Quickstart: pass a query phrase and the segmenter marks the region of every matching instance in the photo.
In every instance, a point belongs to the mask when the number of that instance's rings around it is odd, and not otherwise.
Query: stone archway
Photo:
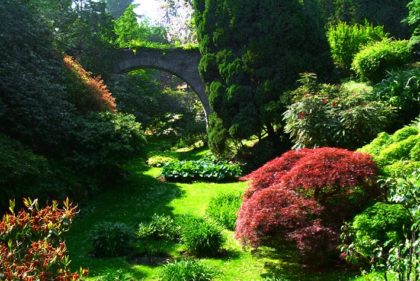
[[[180,78],[186,82],[198,96],[203,106],[205,112],[207,123],[209,115],[212,113],[208,98],[205,92],[205,86],[199,74],[198,67],[201,56],[198,50],[187,50],[176,48],[164,50],[164,49],[139,48],[135,51],[131,50],[121,50],[118,55],[115,65],[114,70],[117,73],[122,73],[141,68],[153,68],[168,72]]]

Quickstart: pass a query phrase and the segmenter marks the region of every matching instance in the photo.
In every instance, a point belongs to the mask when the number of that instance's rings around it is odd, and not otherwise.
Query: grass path
[[[217,184],[213,183],[199,183],[183,184],[163,183],[156,179],[160,172],[159,168],[148,168],[142,159],[129,163],[127,167],[131,174],[123,186],[116,186],[111,190],[101,191],[98,196],[81,206],[81,211],[66,238],[73,267],[77,269],[82,266],[90,270],[90,280],[101,280],[100,277],[118,271],[131,280],[158,280],[161,265],[157,266],[147,265],[129,261],[125,258],[95,258],[90,255],[90,246],[88,242],[88,233],[96,223],[107,221],[112,222],[123,222],[136,228],[139,223],[148,220],[154,213],[174,215],[188,214],[203,217],[210,199],[220,193],[241,192],[246,188],[246,184],[242,182]],[[242,249],[238,242],[233,238],[233,232],[225,230],[226,242],[223,248],[227,254],[220,258],[202,259],[203,262],[216,268],[220,273],[217,280],[236,281],[252,281],[262,280],[270,272],[276,272],[278,276],[282,276],[281,280],[314,280],[348,281],[356,279],[341,272],[320,273],[314,272],[308,273],[302,272],[300,265],[289,261],[294,259],[286,250],[280,256],[265,249],[256,255]],[[151,255],[169,255],[175,258],[180,257],[182,252],[182,246],[172,243],[152,242],[146,245],[138,243],[135,249],[139,256],[145,253]],[[198,157],[196,152],[178,153],[179,158],[186,159]]]
[[[229,183],[223,184],[203,183],[181,184],[161,183],[154,178],[159,175],[159,169],[153,168],[145,171],[141,169],[130,176],[129,185],[119,188],[118,193],[113,190],[103,192],[96,198],[90,201],[88,205],[82,207],[80,216],[74,223],[71,231],[66,238],[70,254],[72,258],[74,267],[83,266],[89,268],[91,277],[104,275],[109,272],[122,271],[136,280],[144,279],[149,280],[158,280],[159,268],[150,266],[131,264],[123,258],[117,258],[99,259],[90,257],[87,239],[89,231],[93,225],[102,221],[123,222],[135,226],[151,217],[155,213],[177,215],[187,214],[204,217],[209,200],[214,196],[223,192],[242,192],[245,188],[245,183]],[[264,264],[262,260],[258,261],[248,252],[241,251],[241,247],[233,237],[233,231],[224,231],[227,238],[225,248],[229,254],[225,259],[205,259],[206,263],[217,267],[222,274],[221,280],[261,280],[260,274],[264,271]],[[158,253],[164,252],[179,257],[180,246],[166,245],[139,245],[139,251],[152,249]],[[240,271],[241,279],[237,279]],[[132,164],[133,169],[137,166]],[[138,163],[139,166],[144,164]]]

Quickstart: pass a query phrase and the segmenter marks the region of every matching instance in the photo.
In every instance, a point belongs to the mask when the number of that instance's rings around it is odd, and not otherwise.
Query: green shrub
[[[420,132],[418,128],[414,126],[407,126],[398,130],[394,133],[390,139],[390,143],[393,143],[403,141],[408,138],[412,136],[416,135]]]
[[[186,247],[188,251],[193,254],[199,256],[211,256],[216,255],[219,251],[221,247],[224,242],[224,238],[221,231],[217,225],[210,223],[203,219],[194,217],[187,216],[181,219],[181,241]]]
[[[420,162],[418,154],[420,139],[420,127],[416,122],[411,125],[406,126],[396,132],[392,135],[388,135],[387,133],[382,133],[369,144],[359,149],[359,151],[371,154],[382,171],[382,175],[397,177],[409,174],[420,166]]]
[[[414,147],[410,150],[410,156],[408,157],[414,161],[420,161],[420,142],[417,142]]]
[[[352,64],[352,68],[361,79],[365,80],[369,80],[373,82],[379,82],[384,78],[387,70],[398,68],[409,62],[411,58],[411,50],[408,44],[410,42],[402,40],[398,41],[384,40],[367,46],[360,51],[355,57]]]
[[[104,112],[102,113],[93,113],[84,118],[80,118],[78,122],[78,130],[74,132],[75,148],[72,155],[66,157],[66,161],[69,165],[76,166],[78,170],[91,176],[103,180],[113,180],[117,177],[114,175],[120,171],[120,165],[132,158],[141,154],[143,145],[145,144],[145,140],[140,123],[136,122],[134,116],[129,114]]]
[[[156,155],[151,157],[147,159],[147,165],[151,166],[152,167],[161,167],[168,163],[169,163],[176,160],[176,158],[168,156]]]
[[[359,52],[362,47],[369,43],[382,40],[388,37],[388,35],[382,26],[377,26],[375,27],[366,21],[363,25],[359,24],[350,25],[345,22],[340,22],[336,25],[330,26],[328,30],[327,35],[331,50],[333,60],[338,67],[345,70],[350,70],[351,64],[355,55]]]
[[[396,161],[403,160],[408,158],[409,160],[411,151],[416,145],[416,144],[420,142],[420,133],[416,135],[412,135],[405,139],[400,141],[396,142],[390,144],[381,151],[378,158],[377,157],[377,162],[381,165],[386,165],[394,163]]]
[[[160,278],[161,281],[208,281],[212,280],[216,276],[216,272],[212,269],[195,260],[180,260],[182,261],[177,261],[173,263],[170,263],[164,266],[161,273]]]
[[[89,235],[89,239],[92,246],[93,254],[98,257],[110,257],[121,256],[126,254],[130,251],[134,237],[134,230],[125,224],[123,223],[118,223],[104,222],[94,226]]]
[[[27,197],[38,198],[41,203],[52,198],[62,197],[70,192],[73,187],[72,197],[79,197],[75,195],[75,190],[74,186],[77,184],[71,171],[63,167],[58,163],[50,161],[44,157],[35,153],[28,147],[16,140],[2,134],[0,136],[0,212],[7,209],[8,205],[8,200],[13,198],[20,202],[23,197]]]
[[[241,167],[237,164],[231,164],[224,162],[219,162],[215,163],[211,161],[200,160],[202,161],[182,161],[170,162],[163,166],[162,170],[162,174],[167,180],[172,181],[190,181],[194,180],[213,181],[226,181],[235,179],[241,175]]]
[[[234,230],[236,225],[237,215],[242,202],[242,198],[241,194],[221,194],[215,197],[210,200],[209,205],[207,209],[207,215],[216,222],[222,226],[230,230]]]
[[[388,204],[379,202],[368,208],[360,214],[355,217],[350,227],[350,232],[353,233],[353,248],[356,253],[367,259],[375,257],[375,249],[379,246],[385,246],[387,241],[392,241],[388,248],[396,244],[404,239],[404,232],[410,229],[412,223],[409,211],[401,205],[397,204]]]
[[[384,102],[374,100],[369,92],[370,88],[363,84],[356,86],[358,83],[353,82],[349,85],[345,84],[338,86],[326,84],[320,84],[312,77],[305,75],[308,78],[299,80],[305,84],[291,92],[294,96],[294,103],[290,105],[284,114],[285,126],[285,132],[289,133],[294,143],[294,148],[323,146],[342,147],[354,149],[370,141],[380,132],[386,129],[393,115],[393,108]]]
[[[401,160],[385,166],[384,166],[383,170],[385,175],[392,177],[398,177],[404,175],[410,175],[415,171],[420,168],[420,161],[405,160]]]
[[[386,78],[374,86],[373,95],[378,99],[386,102],[393,106],[397,111],[397,118],[394,119],[391,129],[395,129],[400,128],[413,120],[419,114],[420,110],[420,67],[393,71],[387,74]]]
[[[143,239],[157,240],[161,239],[166,240],[178,240],[180,233],[180,228],[170,216],[154,214],[150,222],[148,223],[140,223],[138,228],[137,235],[138,238]]]

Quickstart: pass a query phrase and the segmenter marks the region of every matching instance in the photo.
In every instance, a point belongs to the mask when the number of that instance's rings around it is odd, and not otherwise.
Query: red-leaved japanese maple
[[[271,161],[244,178],[250,181],[250,187],[246,194],[238,216],[236,236],[241,242],[255,247],[266,244],[270,239],[279,239],[293,241],[304,257],[317,257],[317,262],[322,262],[323,258],[329,257],[336,252],[339,229],[344,220],[351,218],[378,196],[380,192],[375,183],[377,168],[369,155],[342,149],[325,147],[314,149],[303,149],[295,151],[290,151]]]
[[[254,171],[246,176],[241,178],[241,180],[251,180],[249,188],[244,195],[245,198],[249,198],[256,192],[260,190],[271,186],[280,183],[282,178],[289,170],[293,168],[297,161],[298,161],[303,157],[310,155],[314,150],[304,148],[297,150],[291,150],[285,153],[280,157],[278,157],[268,162],[260,168]]]
[[[307,199],[301,196],[292,190],[276,185],[271,187],[260,190],[242,204],[237,222],[236,233],[236,238],[241,240],[244,244],[256,247],[264,244],[264,239],[272,235],[285,238],[291,232],[306,226],[311,223],[311,217],[320,213],[321,208],[314,199]]]
[[[28,281],[72,281],[81,280],[82,276],[87,274],[87,270],[83,270],[79,273],[71,272],[68,268],[69,261],[66,254],[67,250],[65,242],[59,237],[63,232],[67,231],[70,224],[77,213],[77,209],[68,200],[64,202],[64,206],[61,209],[56,202],[42,209],[38,208],[36,200],[32,201],[25,199],[24,202],[25,208],[15,214],[12,205],[9,213],[4,215],[0,223],[0,280],[11,281],[19,280]]]
[[[302,158],[281,178],[281,185],[289,189],[296,190],[304,196],[313,198],[324,207],[322,217],[329,224],[333,224],[338,227],[341,226],[344,220],[351,218],[360,211],[374,198],[380,195],[380,191],[377,187],[376,183],[377,167],[370,155],[337,148],[325,147],[314,149],[312,154]]]
[[[307,262],[316,265],[321,265],[327,261],[335,258],[338,254],[337,246],[339,238],[338,231],[330,227],[323,225],[320,220],[314,220],[310,225],[296,230],[288,234],[288,239],[295,242],[296,245],[301,254],[302,258]]]

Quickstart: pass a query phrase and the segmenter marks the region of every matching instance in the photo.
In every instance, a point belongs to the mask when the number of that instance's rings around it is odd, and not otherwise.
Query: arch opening
[[[205,90],[204,84],[199,74],[198,67],[200,59],[200,53],[196,50],[173,49],[163,50],[144,48],[140,48],[135,51],[131,50],[121,50],[116,61],[114,72],[120,74],[129,72],[138,69],[147,69],[147,68],[160,70],[174,75],[187,83],[192,90],[196,93],[203,107],[207,126],[208,124],[208,118],[212,111]]]

